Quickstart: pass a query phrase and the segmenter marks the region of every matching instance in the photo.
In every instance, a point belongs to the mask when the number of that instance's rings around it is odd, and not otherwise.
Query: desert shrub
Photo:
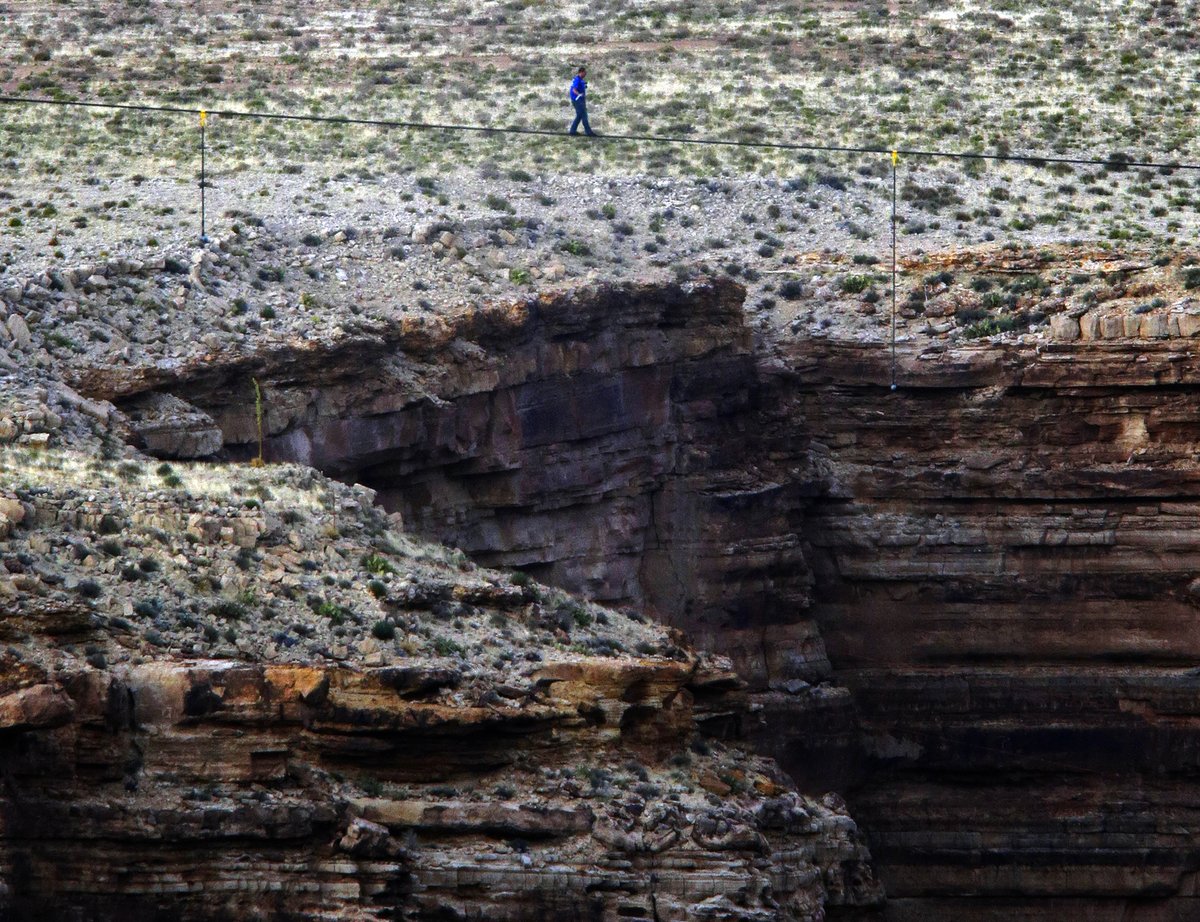
[[[143,618],[156,618],[162,614],[162,603],[158,598],[142,599],[133,605],[133,609],[134,613]]]
[[[316,613],[321,616],[326,618],[335,626],[342,625],[350,614],[349,610],[343,606],[330,601],[320,601],[316,607]]]
[[[778,294],[786,300],[793,301],[798,300],[804,295],[804,287],[802,282],[796,279],[790,279],[783,282],[779,287]]]
[[[1015,330],[1021,327],[1019,319],[1013,315],[1002,315],[998,317],[991,317],[969,325],[963,331],[963,336],[969,339],[986,337]]]
[[[109,514],[104,514],[99,523],[99,533],[106,535],[113,535],[118,534],[123,530],[123,526],[116,516]]]
[[[229,599],[221,599],[209,606],[209,613],[213,616],[220,619],[229,621],[238,620],[245,617],[248,613],[246,607],[239,602]]]
[[[392,640],[395,636],[395,625],[389,620],[379,620],[372,625],[371,632],[376,639],[383,640]]]
[[[387,559],[375,553],[371,553],[363,556],[360,561],[361,565],[370,573],[378,575],[394,573],[395,569]]]

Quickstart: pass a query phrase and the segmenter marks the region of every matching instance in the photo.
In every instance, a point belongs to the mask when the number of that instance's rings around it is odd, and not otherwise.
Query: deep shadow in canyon
[[[486,566],[513,568],[608,604],[638,608],[684,631],[697,645],[730,654],[754,698],[750,720],[712,714],[712,728],[776,757],[806,789],[839,791],[868,837],[889,900],[883,910],[847,911],[892,920],[1193,920],[1200,855],[1200,464],[1200,361],[1185,343],[1107,342],[1034,347],[993,342],[922,354],[906,346],[898,391],[890,390],[885,345],[750,333],[738,288],[728,281],[592,289],[481,310],[437,332],[405,329],[322,356],[294,350],[129,383],[113,395],[133,410],[153,392],[176,394],[210,416],[233,458],[256,452],[253,406],[242,395],[252,374],[266,389],[268,458],[298,460],[374,488],[410,529],[460,548]]]

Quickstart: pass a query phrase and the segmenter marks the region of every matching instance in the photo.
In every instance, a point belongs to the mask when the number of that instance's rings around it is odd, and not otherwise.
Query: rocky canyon
[[[359,525],[298,527],[267,501],[197,513],[191,550],[224,544],[231,585],[285,610],[293,597],[313,610],[379,576],[341,619],[386,617],[374,643],[331,634],[318,656],[273,630],[221,655],[165,632],[159,649],[95,665],[96,613],[59,602],[36,552],[101,524],[103,501],[11,489],[11,533],[30,544],[10,562],[24,642],[42,651],[4,699],[7,773],[24,792],[8,801],[3,840],[10,882],[56,880],[80,918],[108,918],[130,906],[199,918],[244,917],[239,887],[266,894],[295,918],[1014,919],[1184,920],[1196,915],[1196,733],[1200,701],[1194,630],[1200,603],[1196,389],[1200,381],[1186,299],[1161,312],[1161,324],[1104,337],[1103,305],[1062,336],[947,341],[911,335],[891,346],[756,320],[729,278],[594,286],[487,304],[454,317],[396,324],[332,344],[295,343],[169,365],[73,368],[65,384],[130,444],[188,470],[190,457],[220,458],[225,470],[279,471]],[[989,252],[950,265],[920,308],[929,318],[962,297],[970,277],[1091,272],[1118,294],[1131,278],[1167,289],[1176,267],[1119,254]],[[161,513],[126,495],[122,525],[159,529]],[[340,561],[326,582],[313,554],[328,534]],[[193,848],[212,856],[201,875],[183,873],[178,855]],[[90,843],[106,843],[104,869],[88,860]],[[421,634],[420,620],[445,621],[443,635]]]
[[[314,362],[289,354],[261,367],[268,395],[267,456],[296,459],[379,491],[380,500],[419,533],[459,548],[481,564],[519,571],[611,606],[643,612],[682,630],[696,646],[728,656],[747,685],[750,707],[716,732],[748,738],[809,790],[841,792],[868,836],[887,898],[885,906],[839,910],[847,916],[896,918],[1190,918],[1194,874],[1193,737],[1198,679],[1193,673],[1196,587],[1194,356],[1188,338],[944,344],[900,343],[894,391],[887,346],[751,329],[732,282],[601,289],[495,307],[430,340],[380,343],[362,374],[363,347]],[[191,372],[168,389],[207,414],[234,455],[253,447],[250,407],[223,399],[245,368]],[[997,253],[976,272],[1022,270],[1020,261]],[[1103,270],[1120,277],[1121,263],[1110,257]]]

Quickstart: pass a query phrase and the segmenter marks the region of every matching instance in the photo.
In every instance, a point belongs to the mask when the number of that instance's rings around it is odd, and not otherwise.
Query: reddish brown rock
[[[693,640],[732,655],[746,684],[680,680],[673,666],[638,681],[633,668],[592,675],[584,662],[547,667],[542,676],[598,740],[625,739],[634,753],[694,720],[714,736],[748,736],[815,791],[837,786],[869,831],[888,888],[890,919],[1095,918],[1193,918],[1200,801],[1194,782],[1200,709],[1193,582],[1200,572],[1198,362],[1185,339],[1139,339],[1143,315],[1122,311],[1123,288],[1109,287],[1098,339],[1016,340],[902,344],[894,392],[887,344],[795,338],[753,344],[737,310],[737,291],[724,284],[657,292],[641,288],[498,308],[459,325],[402,330],[392,341],[313,360],[301,352],[261,358],[274,409],[271,449],[368,482],[414,526],[476,556],[617,604],[634,605],[688,631]],[[245,367],[191,369],[173,384],[222,424],[231,452],[246,451],[248,418],[218,395]],[[676,836],[623,801],[595,820],[614,848],[647,855]],[[696,777],[699,787],[729,795],[759,784],[755,772],[728,766]],[[404,728],[413,708],[380,718],[367,707],[351,738]],[[724,913],[735,897],[714,892],[689,910]],[[364,384],[353,366],[386,355],[383,373]],[[109,382],[110,392],[134,394],[140,381]],[[1109,274],[1142,271],[1113,257]],[[838,886],[855,902],[853,873]],[[492,733],[481,713],[471,732]],[[849,824],[840,802],[825,808]],[[321,404],[305,395],[328,384]],[[487,882],[482,869],[460,879]]]
[[[189,921],[227,912],[250,918],[270,891],[274,910],[295,918],[364,918],[377,912],[422,919],[450,907],[466,917],[523,920],[533,907],[559,918],[627,919],[658,904],[661,919],[701,918],[711,901],[751,892],[729,919],[754,919],[771,907],[781,921],[819,919],[826,891],[842,902],[870,903],[879,897],[868,870],[851,870],[866,857],[856,830],[817,802],[792,799],[812,822],[802,826],[781,824],[762,796],[744,791],[715,811],[683,778],[694,771],[716,771],[720,758],[677,761],[674,775],[634,762],[624,727],[613,737],[579,714],[577,703],[589,699],[600,711],[621,710],[607,695],[630,687],[630,677],[678,701],[693,670],[672,662],[637,664],[597,660],[572,671],[573,691],[535,710],[503,713],[450,704],[407,701],[372,671],[161,662],[107,673],[87,669],[64,677],[65,685],[37,684],[0,697],[0,733],[24,733],[24,744],[0,739],[0,765],[18,787],[5,797],[0,867],[9,883],[5,898],[14,918],[62,917],[87,906],[104,919],[166,911]],[[683,715],[658,744],[683,752],[697,725]],[[738,755],[739,763],[784,783],[768,762]],[[623,793],[625,765],[637,764],[637,793]],[[593,775],[585,786],[576,782],[575,767],[584,764]],[[310,701],[314,685],[327,685],[328,699]]]
[[[62,726],[70,722],[75,711],[71,701],[60,688],[49,684],[38,684],[0,697],[0,731],[22,731],[51,729]]]

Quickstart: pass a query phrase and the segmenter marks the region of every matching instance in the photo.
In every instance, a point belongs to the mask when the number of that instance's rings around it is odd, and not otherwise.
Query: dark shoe
[[[585,134],[589,137],[599,137],[598,133],[589,131]]]
[[[567,133],[571,136],[577,136],[579,132],[575,131],[570,131]]]

